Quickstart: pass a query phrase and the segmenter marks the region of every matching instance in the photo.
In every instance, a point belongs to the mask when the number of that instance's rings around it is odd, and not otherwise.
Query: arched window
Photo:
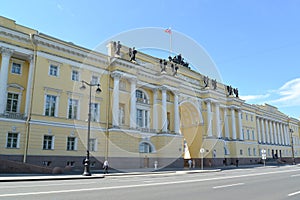
[[[150,109],[149,100],[147,94],[141,90],[136,90],[136,100],[137,104],[136,111],[136,127],[139,128],[149,128],[150,116]]]
[[[142,142],[141,144],[140,142],[139,148],[139,152],[142,153],[149,153],[153,152],[153,148],[152,148],[151,144],[150,144],[146,142]]]

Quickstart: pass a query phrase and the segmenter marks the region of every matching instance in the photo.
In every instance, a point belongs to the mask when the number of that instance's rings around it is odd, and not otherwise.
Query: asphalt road
[[[0,199],[14,199],[31,200],[35,199],[56,200],[87,200],[91,199],[116,200],[142,200],[146,199],[153,200],[210,200],[226,199],[235,200],[284,200],[282,199],[293,200],[300,200],[300,166],[287,166],[283,167],[274,167],[243,169],[236,169],[210,173],[178,174],[153,174],[134,176],[112,176],[101,179],[96,179],[48,181],[10,182],[0,182]]]

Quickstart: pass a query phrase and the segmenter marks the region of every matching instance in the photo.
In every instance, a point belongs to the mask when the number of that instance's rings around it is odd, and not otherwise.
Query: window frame
[[[59,64],[51,63],[50,62],[49,67],[48,75],[54,77],[59,77],[60,65]],[[53,67],[56,67],[55,73],[53,73]]]
[[[19,149],[20,147],[20,133],[16,132],[7,132],[6,139],[6,148],[11,149]],[[9,139],[10,141],[10,145],[8,145],[9,143]],[[13,136],[17,135],[16,136],[16,137]],[[12,137],[9,136],[11,135]]]
[[[45,150],[54,150],[54,146],[55,136],[51,135],[44,135],[43,138],[42,149]],[[47,142],[46,144],[45,146],[45,142]],[[50,137],[51,139],[51,140],[49,139]],[[50,140],[50,144],[49,142]],[[50,149],[49,147],[50,145]]]
[[[11,66],[11,71],[10,69],[11,74],[18,75],[22,75],[22,73],[23,63],[16,61],[12,61]],[[16,73],[14,70],[14,64],[19,65],[19,73]]]
[[[57,117],[58,110],[59,100],[59,96],[50,94],[45,94],[44,107],[44,113],[43,111],[44,116],[53,117]],[[54,97],[55,97],[54,105],[54,111],[53,116],[51,113],[52,113],[51,111],[53,108],[52,108],[53,106],[50,106],[53,104],[53,100],[51,99],[50,98],[49,107],[49,111],[48,111],[49,113],[47,114],[46,115],[47,109],[48,96],[49,98]]]
[[[77,149],[77,137],[72,136],[68,136],[67,139],[67,146],[66,150],[69,151],[76,151]],[[70,139],[75,139],[72,141],[70,141]]]

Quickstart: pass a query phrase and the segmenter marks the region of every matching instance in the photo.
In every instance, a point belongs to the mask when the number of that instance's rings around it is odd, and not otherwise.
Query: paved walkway
[[[0,182],[4,182],[25,181],[46,181],[55,180],[90,179],[100,179],[106,176],[127,176],[138,175],[161,174],[181,174],[202,173],[217,172],[222,170],[235,169],[253,168],[258,167],[265,167],[261,164],[259,165],[242,165],[238,167],[234,166],[235,165],[220,167],[222,168],[212,168],[201,170],[199,168],[195,169],[163,169],[155,171],[149,171],[152,169],[128,169],[124,172],[120,172],[115,170],[110,170],[110,174],[103,174],[103,170],[96,171],[92,171],[92,176],[84,176],[80,174],[68,174],[58,175],[24,174],[0,174]],[[268,165],[266,167],[276,167],[279,165]]]

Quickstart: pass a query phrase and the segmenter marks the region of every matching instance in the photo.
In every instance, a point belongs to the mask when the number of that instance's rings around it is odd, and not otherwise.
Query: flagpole
[[[170,56],[172,56],[172,32],[168,35],[170,35],[170,42],[169,40],[170,44]],[[171,30],[171,29],[170,28],[170,30]]]

